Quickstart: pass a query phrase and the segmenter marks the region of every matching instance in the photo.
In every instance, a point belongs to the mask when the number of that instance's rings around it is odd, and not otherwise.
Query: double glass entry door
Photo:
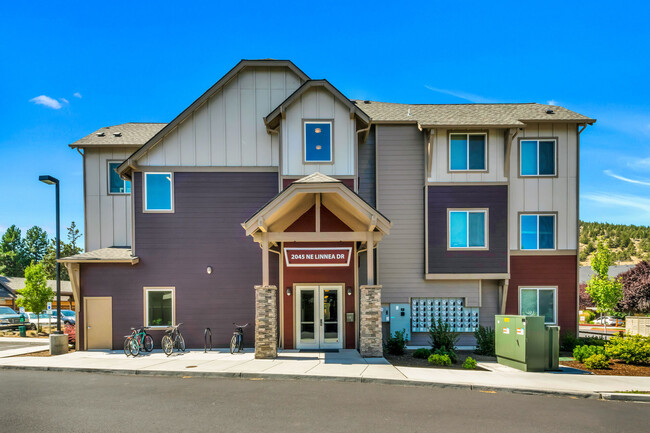
[[[296,321],[297,349],[313,349],[342,348],[342,302],[342,286],[326,285],[305,285],[296,287]]]

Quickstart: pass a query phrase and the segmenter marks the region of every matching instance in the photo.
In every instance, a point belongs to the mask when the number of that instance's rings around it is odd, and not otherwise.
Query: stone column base
[[[51,334],[49,337],[50,347],[49,351],[50,355],[59,355],[63,354],[68,353],[68,335],[64,334]]]
[[[360,335],[359,341],[360,353],[362,357],[383,357],[383,345],[381,315],[381,285],[362,285],[360,288]]]
[[[277,357],[278,326],[277,321],[277,286],[261,286],[255,286],[255,359],[272,359]]]

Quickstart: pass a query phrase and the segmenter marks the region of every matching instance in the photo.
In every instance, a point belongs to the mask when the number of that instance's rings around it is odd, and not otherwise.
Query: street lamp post
[[[59,180],[49,175],[39,176],[39,181],[49,185],[55,185],[56,189],[55,196],[56,194],[56,291],[57,313],[57,329],[56,334],[62,334],[61,327],[61,301],[60,278],[60,265],[59,261],[60,255],[60,210],[59,187]]]

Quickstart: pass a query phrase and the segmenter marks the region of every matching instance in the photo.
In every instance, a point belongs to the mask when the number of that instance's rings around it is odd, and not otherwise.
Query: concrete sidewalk
[[[52,357],[17,357],[0,359],[0,369],[33,369],[40,370],[98,372],[123,374],[286,379],[332,380],[385,383],[391,384],[465,388],[472,389],[527,393],[563,395],[586,398],[611,398],[611,393],[626,391],[650,391],[650,377],[599,376],[590,374],[582,374],[577,370],[566,368],[559,372],[527,373],[494,363],[478,364],[491,371],[474,371],[430,368],[394,367],[383,358],[362,358],[356,350],[343,350],[337,353],[281,351],[275,360],[255,360],[252,349],[247,349],[245,353],[231,355],[226,349],[216,349],[206,353],[201,350],[191,350],[185,353],[175,353],[169,357],[158,351],[131,358],[118,351],[94,351],[78,352]],[[635,401],[650,401],[650,396],[641,394],[629,394]]]
[[[0,337],[0,358],[12,357],[41,351],[49,349],[49,338],[32,338],[10,337]]]

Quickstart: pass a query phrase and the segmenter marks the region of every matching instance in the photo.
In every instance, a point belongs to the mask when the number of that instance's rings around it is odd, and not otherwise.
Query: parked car
[[[603,317],[593,320],[593,322],[591,323],[598,324],[603,324],[609,326],[624,326],[625,324],[624,320],[611,316],[603,316]]]
[[[43,326],[49,325],[50,326],[56,326],[57,321],[56,320],[56,314],[51,315],[46,312],[41,312],[38,316],[32,312],[27,312],[23,313],[27,316],[26,322],[29,322],[30,326],[30,329],[36,330],[38,325]]]
[[[72,310],[61,310],[61,319],[63,324],[66,325],[75,325],[76,321],[76,315],[74,311]]]
[[[12,308],[4,306],[0,306],[0,329],[16,329],[23,324],[23,321],[27,321],[25,319],[21,320],[23,316],[12,309]]]

